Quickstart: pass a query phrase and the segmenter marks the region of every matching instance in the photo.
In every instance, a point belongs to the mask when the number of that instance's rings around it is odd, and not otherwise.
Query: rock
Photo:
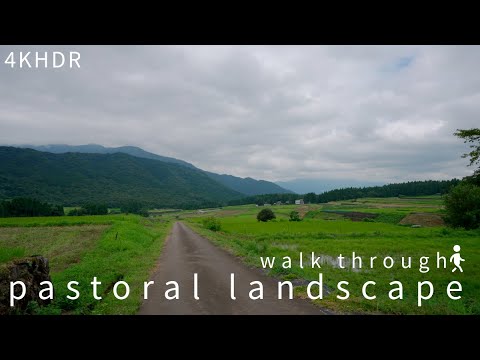
[[[51,300],[43,300],[39,299],[38,294],[46,286],[39,286],[42,281],[51,281],[48,259],[41,256],[33,256],[25,258],[18,259],[4,265],[0,265],[0,315],[13,314],[18,312],[20,313],[26,309],[29,302],[36,301],[40,306],[48,304]],[[10,283],[17,281],[22,281],[26,287],[26,293],[23,299],[16,301],[14,307],[10,307]]]

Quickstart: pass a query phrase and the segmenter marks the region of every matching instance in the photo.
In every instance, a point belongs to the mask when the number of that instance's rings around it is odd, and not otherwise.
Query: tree
[[[460,184],[456,186],[449,192],[445,198],[445,206],[447,214],[446,219],[447,224],[453,227],[462,227],[466,229],[471,229],[478,228],[480,224],[480,166],[472,176],[465,177]],[[470,143],[471,152],[462,155],[463,158],[470,157],[470,162],[469,166],[480,164],[480,129],[474,128],[475,129],[463,130],[458,129],[453,135],[463,139],[465,143]]]
[[[317,201],[317,195],[315,193],[312,192],[305,194],[303,197],[305,203],[307,204],[316,203]]]
[[[464,182],[452,189],[445,197],[445,206],[447,214],[446,218],[446,222],[453,227],[462,227],[466,229],[472,229],[480,227],[480,187],[470,183]]]
[[[257,215],[257,220],[259,221],[266,222],[270,220],[275,219],[276,217],[272,210],[268,208],[264,208],[266,209],[262,209]]]
[[[289,222],[290,221],[301,221],[301,219],[299,215],[299,212],[297,211],[292,211],[289,216],[290,216]]]
[[[464,143],[471,143],[470,147],[472,150],[471,152],[462,155],[463,158],[470,157],[470,162],[469,166],[472,166],[476,164],[480,164],[480,128],[472,128],[474,129],[463,130],[457,129],[454,135],[460,138],[464,139]]]
[[[457,129],[454,135],[464,140],[464,143],[470,143],[470,147],[471,151],[462,155],[462,158],[470,157],[470,163],[468,166],[480,165],[480,128],[473,128],[466,130]],[[480,186],[480,166],[474,171],[473,175],[466,177],[464,180],[473,184]]]

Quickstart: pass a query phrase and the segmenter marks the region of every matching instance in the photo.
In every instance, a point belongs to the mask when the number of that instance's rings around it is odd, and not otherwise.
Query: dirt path
[[[277,280],[262,274],[259,269],[251,269],[230,254],[214,245],[184,225],[177,222],[163,249],[158,268],[152,278],[155,283],[149,287],[148,298],[141,307],[139,314],[143,315],[158,314],[323,314],[328,313],[305,300],[299,299],[289,300],[286,287],[283,300],[277,300]],[[258,280],[263,283],[264,289],[264,300],[252,300],[248,297],[252,287],[249,282]],[[173,286],[165,286],[166,281],[176,280],[179,285],[179,299],[169,300],[165,299],[165,291]],[[235,273],[235,292],[236,300],[230,300],[230,273]],[[198,292],[199,300],[195,300],[193,296],[193,273],[198,273]]]

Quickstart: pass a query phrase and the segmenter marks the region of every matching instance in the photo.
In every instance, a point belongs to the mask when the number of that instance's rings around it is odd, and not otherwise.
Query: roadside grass
[[[326,220],[321,218],[306,219],[300,222],[289,222],[281,219],[264,223],[256,221],[254,215],[260,210],[251,206],[241,214],[221,218],[222,231],[214,232],[204,229],[201,224],[201,218],[186,218],[186,223],[199,233],[241,258],[249,265],[261,267],[260,256],[275,256],[277,260],[274,267],[268,273],[281,279],[318,280],[319,272],[323,273],[324,282],[332,292],[315,302],[334,311],[352,313],[425,314],[480,314],[480,240],[480,230],[471,231],[455,230],[443,227],[417,228],[395,225],[399,216],[395,208],[384,208],[379,216],[382,222],[354,222],[347,219]],[[352,259],[352,252],[361,257],[363,268],[359,271],[352,271],[351,266],[341,270],[332,260],[341,254],[348,259]],[[434,297],[422,302],[422,306],[418,307],[418,281],[431,281],[434,287]],[[466,261],[462,263],[464,273],[453,273],[449,259],[456,244],[462,245],[461,254]],[[299,267],[300,251],[304,256],[304,265],[313,251],[316,256],[324,255],[324,261],[320,268]],[[460,300],[453,300],[447,297],[446,287],[453,279],[461,282],[463,289]],[[393,288],[389,283],[395,280],[400,281],[404,288],[404,300],[391,300],[387,293]],[[378,297],[374,300],[367,300],[362,296],[361,289],[364,283],[371,280],[377,283],[368,290]],[[335,297],[344,294],[336,288],[339,281],[349,281],[350,299],[340,300]],[[447,268],[437,269],[437,251],[447,259]],[[421,256],[427,256],[429,271],[424,273],[419,272]],[[403,269],[401,265],[401,257],[412,257],[412,269]],[[285,269],[281,266],[284,255],[292,258],[292,269]],[[390,269],[384,268],[383,259],[390,255],[394,260],[394,266]],[[306,297],[306,286],[297,286],[296,291],[297,296]],[[374,256],[378,257],[370,269],[370,259]]]
[[[51,276],[55,291],[54,301],[46,307],[33,307],[33,313],[40,314],[136,314],[142,301],[143,282],[149,278],[159,256],[165,238],[171,226],[171,222],[146,219],[136,215],[115,216],[91,216],[47,218],[18,218],[1,219],[0,223],[5,227],[0,228],[0,258],[4,262],[23,255],[38,254],[49,258],[51,269]],[[127,282],[130,288],[130,296],[124,300],[117,300],[112,293],[113,284],[120,280]],[[80,293],[78,300],[68,300],[65,296],[75,294],[66,288],[69,281],[78,281],[80,285],[73,285]],[[91,283],[94,276],[102,283],[98,287],[98,294],[103,300],[94,300]],[[124,288],[120,285],[118,293],[123,295]]]

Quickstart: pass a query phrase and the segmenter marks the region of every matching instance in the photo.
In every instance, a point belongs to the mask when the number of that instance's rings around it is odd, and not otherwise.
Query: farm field
[[[297,296],[306,297],[306,282],[318,279],[320,271],[327,287],[326,295],[315,302],[319,305],[341,313],[433,314],[480,314],[480,304],[477,299],[480,289],[480,232],[446,228],[441,219],[443,214],[442,199],[438,196],[416,198],[362,199],[324,204],[271,206],[277,219],[265,223],[256,221],[256,214],[263,208],[252,205],[230,207],[182,216],[186,223],[199,233],[241,258],[251,266],[262,267],[260,257],[276,257],[277,261],[268,273],[280,279],[293,281],[297,285],[295,289]],[[429,280],[434,285],[434,292],[430,300],[425,300],[418,307],[418,282]],[[453,265],[448,261],[456,244],[461,245],[461,255],[466,261],[462,263],[464,273],[452,273]],[[352,252],[362,258],[362,269],[340,268],[335,259],[341,254],[346,258],[345,262],[351,265]],[[461,300],[452,300],[447,296],[446,285],[455,280],[462,284]],[[208,216],[215,216],[221,221],[221,231],[215,232],[204,228],[201,221]],[[403,300],[391,300],[388,295],[392,288],[391,281],[401,281],[403,288]],[[369,288],[370,295],[376,295],[375,300],[367,300],[362,295],[362,286],[367,281],[376,281],[375,285]],[[339,281],[349,281],[347,288],[351,296],[346,300],[336,299],[345,294],[336,288]],[[321,257],[321,269],[307,266],[312,252]],[[304,217],[302,222],[288,222],[288,215],[294,209]],[[292,268],[284,269],[281,265],[284,255],[292,258]],[[437,268],[437,252],[446,258],[446,267]],[[402,269],[401,258],[411,258],[411,269]],[[383,258],[393,257],[394,265],[388,270],[383,264]],[[424,257],[423,274],[420,270],[420,257]],[[413,224],[401,222],[407,217],[412,218]],[[300,252],[304,258],[304,267],[300,267]],[[374,266],[370,268],[370,257],[375,257]],[[367,216],[361,214],[375,214],[375,218]]]
[[[46,307],[29,309],[30,313],[41,314],[136,314],[142,301],[141,294],[143,283],[148,279],[160,253],[162,245],[170,227],[171,222],[155,219],[147,219],[134,215],[107,215],[105,216],[74,216],[35,218],[8,218],[0,219],[0,267],[8,261],[25,256],[39,254],[49,259],[50,272],[55,289],[55,300]],[[112,295],[112,284],[122,279],[130,285],[130,296],[121,302]],[[80,293],[78,300],[68,300],[65,295],[73,295],[67,288],[67,283],[72,280],[80,282],[76,288]],[[103,297],[101,301],[93,299],[91,282],[95,275],[102,284],[98,286],[98,294]]]

